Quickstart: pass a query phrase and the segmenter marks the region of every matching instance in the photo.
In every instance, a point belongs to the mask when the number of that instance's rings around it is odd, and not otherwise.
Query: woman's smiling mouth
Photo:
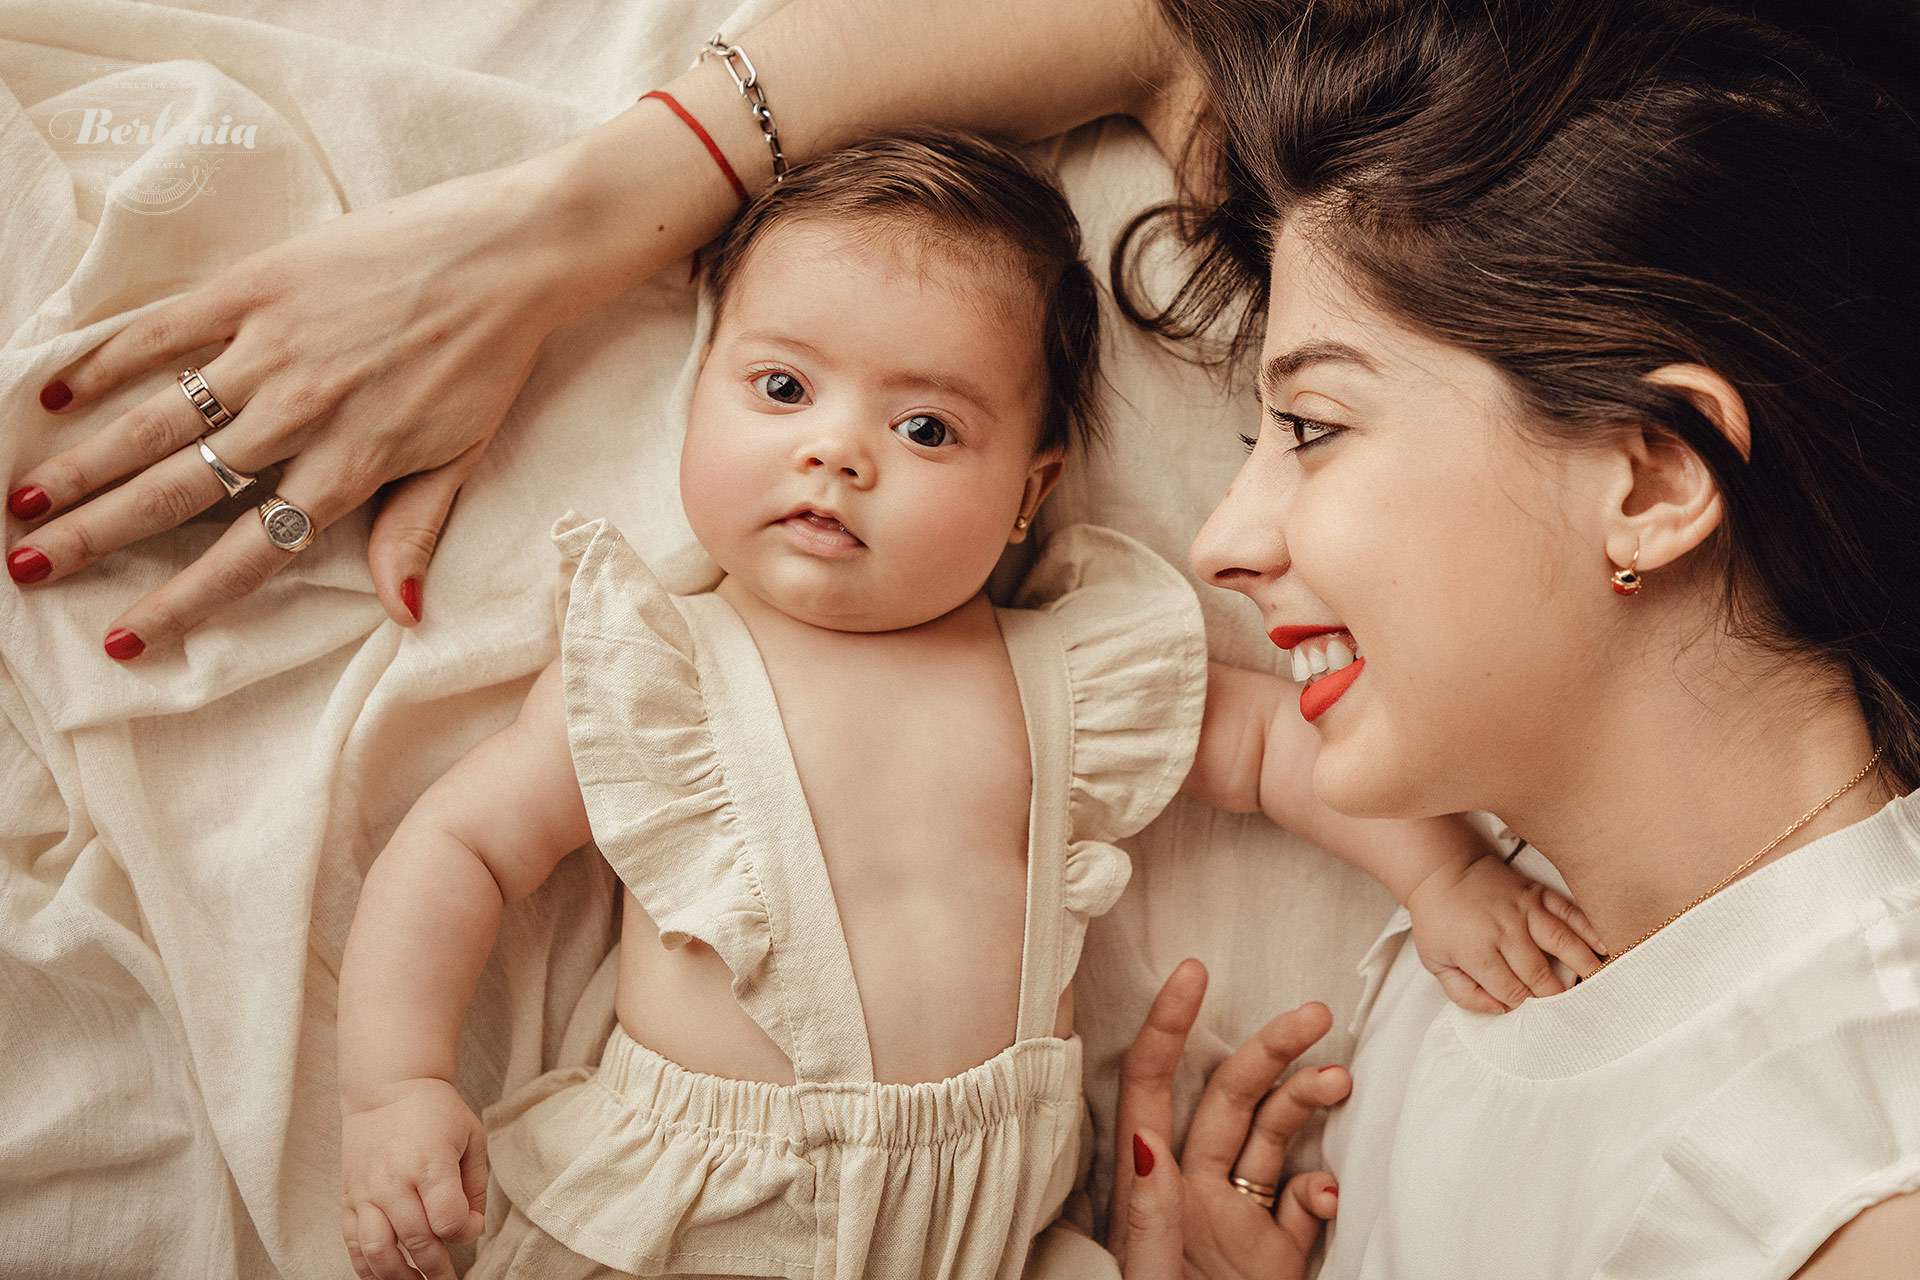
[[[1269,634],[1274,643],[1291,651],[1292,679],[1303,686],[1300,699],[1301,714],[1309,723],[1317,720],[1352,686],[1366,666],[1358,644],[1350,632],[1336,626],[1275,627]]]

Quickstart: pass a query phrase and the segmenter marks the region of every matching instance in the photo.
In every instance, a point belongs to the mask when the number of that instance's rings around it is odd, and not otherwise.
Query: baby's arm
[[[475,1240],[483,1229],[486,1186],[485,1131],[453,1087],[460,1026],[496,935],[504,906],[536,890],[564,855],[591,837],[568,746],[558,662],[537,678],[515,722],[477,745],[418,799],[368,873],[352,926],[341,973],[338,1021],[339,1084],[342,1110],[343,1231],[355,1270],[364,1280],[413,1280],[396,1240],[428,1280],[454,1280],[446,1244]]]
[[[1413,914],[1415,947],[1453,1001],[1473,1010],[1499,1013],[1531,995],[1549,995],[1565,989],[1548,964],[1547,955],[1557,956],[1583,977],[1597,970],[1598,935],[1574,903],[1510,869],[1467,822],[1458,815],[1409,820],[1353,818],[1330,809],[1312,790],[1312,773],[1319,746],[1318,734],[1298,713],[1295,687],[1277,677],[1212,663],[1199,749],[1184,791],[1231,813],[1263,811],[1276,822],[1375,877]]]

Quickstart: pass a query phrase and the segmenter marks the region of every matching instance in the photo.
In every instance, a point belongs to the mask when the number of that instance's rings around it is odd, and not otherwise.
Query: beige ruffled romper
[[[861,1004],[820,850],[764,666],[744,623],[719,596],[670,597],[610,524],[566,517],[554,537],[572,572],[561,650],[570,742],[597,845],[674,948],[697,937],[731,968],[736,999],[794,1064],[795,1085],[732,1080],[683,1070],[614,1028],[598,1067],[551,1071],[488,1111],[491,1172],[514,1206],[502,1230],[484,1244],[471,1276],[564,1280],[612,1274],[822,1277],[1017,1277],[1034,1235],[1056,1216],[1075,1176],[1082,1113],[1080,1041],[1051,1035],[1057,1004],[1076,966],[1087,920],[1112,906],[1130,875],[1127,855],[1111,843],[1144,827],[1176,791],[1190,767],[1205,698],[1206,656],[1199,608],[1184,578],[1145,547],[1111,531],[1078,525],[1053,537],[1011,609],[997,611],[1025,711],[1033,765],[1025,939],[1016,1042],[988,1061],[944,1082],[876,1084]]]

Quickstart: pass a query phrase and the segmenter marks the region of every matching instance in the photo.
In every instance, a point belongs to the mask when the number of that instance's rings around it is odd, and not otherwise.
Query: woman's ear
[[[1728,439],[1745,461],[1751,459],[1751,426],[1743,397],[1726,379],[1704,366],[1693,364],[1670,364],[1645,375],[1645,381],[1677,390]]]
[[[1641,573],[1671,564],[1706,541],[1724,519],[1724,504],[1717,480],[1696,452],[1668,433],[1649,428],[1623,439],[1621,459],[1624,464],[1606,516],[1606,554],[1617,568],[1635,567]]]
[[[1026,538],[1032,521],[1039,507],[1063,474],[1065,450],[1056,446],[1036,452],[1026,478],[1021,507],[1008,540],[1010,544],[1023,542]]]

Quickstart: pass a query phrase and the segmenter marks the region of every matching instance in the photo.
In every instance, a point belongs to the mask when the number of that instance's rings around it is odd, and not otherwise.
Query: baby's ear
[[[1020,510],[1008,540],[1011,544],[1024,541],[1037,510],[1048,494],[1058,482],[1064,472],[1065,448],[1052,445],[1035,453],[1026,478]]]

